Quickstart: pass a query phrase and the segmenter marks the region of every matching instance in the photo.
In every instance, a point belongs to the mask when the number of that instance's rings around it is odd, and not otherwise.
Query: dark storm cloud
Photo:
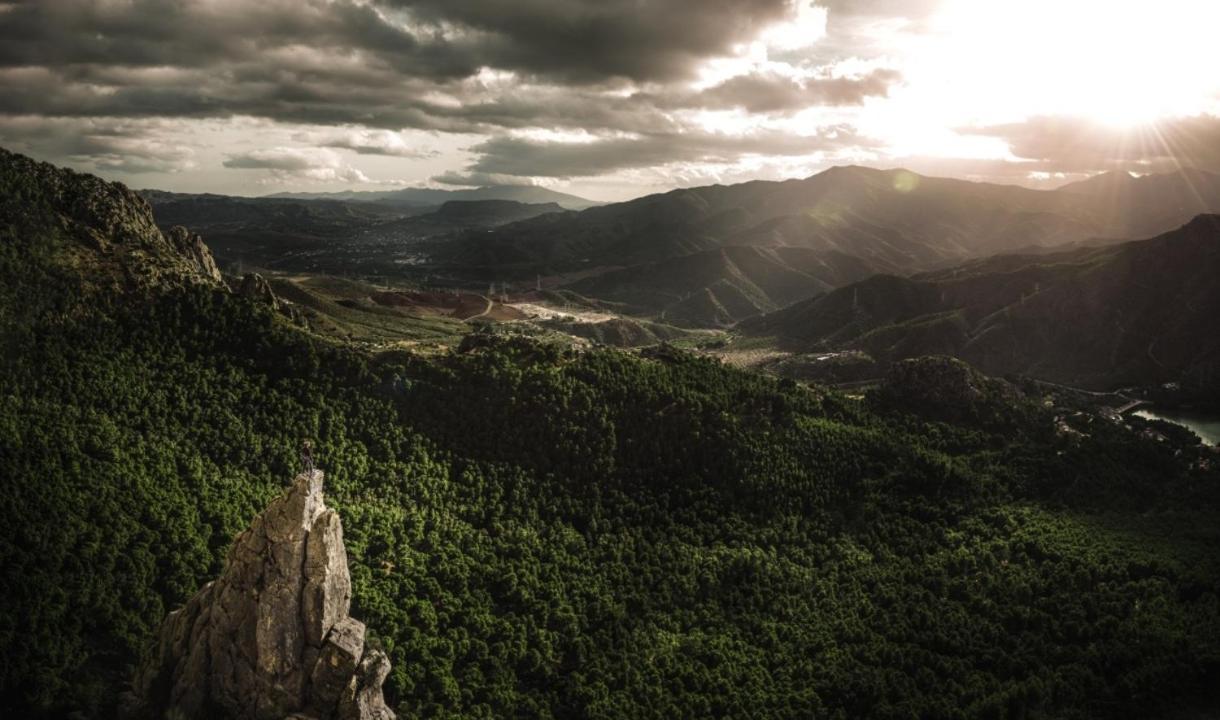
[[[0,111],[62,115],[187,116],[246,114],[300,122],[364,122],[385,127],[430,127],[430,104],[421,99],[429,89],[462,90],[453,84],[487,67],[511,71],[552,84],[604,85],[622,79],[656,83],[689,76],[703,59],[722,54],[792,12],[789,0],[674,0],[641,4],[636,0],[401,1],[366,5],[347,0],[326,3],[321,0],[199,3],[140,0],[119,4],[72,0],[48,0],[9,6],[0,25],[0,85],[4,90]]]
[[[581,130],[603,139],[569,149],[552,142],[548,150],[565,159],[563,172],[586,174],[591,167],[636,167],[649,158],[661,163],[706,157],[727,161],[734,154],[791,154],[793,142],[771,132],[724,140],[690,125],[683,111],[724,109],[784,116],[814,105],[855,105],[886,93],[899,78],[894,70],[877,70],[858,77],[840,77],[802,65],[794,78],[756,69],[698,92],[687,85],[707,59],[728,56],[773,24],[795,18],[800,0],[212,0],[208,2],[181,0],[43,0],[0,5],[0,140],[11,136],[4,128],[17,116],[86,120],[202,119],[246,116],[307,125],[366,128],[375,133],[408,129],[489,135],[525,128]],[[527,141],[494,140],[477,146],[488,166],[513,164],[512,176],[524,174],[529,161],[552,167]],[[316,146],[407,158],[427,157],[418,150],[375,138],[343,136],[309,139]],[[115,161],[122,151],[99,150],[91,156]],[[515,148],[523,153],[521,162],[509,163],[506,153]],[[142,160],[133,156],[132,162],[185,163],[182,159]],[[622,151],[619,161],[596,153]],[[629,143],[616,139],[626,135],[646,139]],[[469,172],[502,172],[474,167]]]
[[[744,155],[794,156],[869,144],[868,140],[859,136],[849,127],[836,125],[809,136],[772,133],[761,133],[743,136],[691,131],[680,134],[657,134],[638,137],[612,137],[581,143],[542,141],[506,137],[494,138],[471,148],[481,157],[468,168],[473,173],[564,178],[596,175],[619,170],[642,168],[678,162],[730,162]]]
[[[66,76],[92,71],[90,66],[207,68],[267,58],[275,49],[297,46],[319,49],[362,50],[389,66],[410,67],[413,74],[439,78],[467,76],[478,68],[479,58],[472,44],[460,39],[446,42],[423,42],[410,31],[386,20],[373,6],[348,1],[300,0],[263,0],[259,2],[167,2],[163,0],[133,0],[123,3],[107,3],[94,0],[41,0],[19,4],[6,12],[0,27],[0,66],[39,66],[64,69]]]
[[[1014,156],[1033,162],[1032,170],[1074,173],[1106,170],[1161,171],[1183,166],[1220,171],[1220,118],[1209,115],[1163,119],[1152,123],[1130,127],[1115,126],[1076,117],[1036,117],[1020,123],[958,130],[962,133],[996,137],[1006,142]]]
[[[791,0],[675,0],[642,3],[637,0],[390,0],[371,3],[313,0],[202,3],[137,0],[125,3],[104,3],[88,0],[42,0],[9,5],[0,28],[0,67],[38,66],[63,69],[67,78],[92,66],[205,68],[268,59],[276,49],[295,46],[361,53],[375,64],[413,77],[446,80],[468,77],[484,66],[514,71],[561,83],[602,83],[619,77],[639,81],[664,81],[688,76],[703,58],[727,54],[735,44],[749,40],[768,25],[791,16]]]
[[[792,16],[791,0],[673,0],[646,2],[635,0],[390,0],[390,4],[406,9],[414,19],[437,25],[450,24],[482,33],[483,58],[494,67],[516,70],[567,83],[600,83],[615,77],[640,81],[668,81],[688,76],[704,58],[728,54],[733,45],[753,39],[764,27]]]

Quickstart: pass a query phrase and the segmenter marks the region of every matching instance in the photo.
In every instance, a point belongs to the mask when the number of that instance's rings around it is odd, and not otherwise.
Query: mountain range
[[[1195,215],[1220,208],[1220,176],[1199,172],[1134,177],[1109,175],[1052,191],[922,176],[903,170],[878,170],[861,167],[837,167],[804,179],[684,189],[592,209],[570,216],[508,225],[496,232],[450,245],[450,255],[471,262],[546,264],[596,263],[611,261],[619,265],[662,259],[725,246],[802,247],[819,251],[833,250],[921,269],[1029,246],[1049,246],[1095,238],[1128,239],[1171,229]]]
[[[1220,385],[1220,237],[1220,215],[1201,215],[1182,227],[1147,240],[1047,254],[998,256],[911,277],[877,275],[741,324],[745,334],[774,337],[789,348],[814,352],[861,350],[880,363],[927,354],[957,355],[990,374],[1025,374],[1060,382],[1100,388],[1178,381],[1213,393]]]
[[[950,266],[967,259],[1021,250],[1040,250],[1072,243],[1105,243],[1167,231],[1200,213],[1220,211],[1220,176],[1194,171],[1137,178],[1115,173],[1052,191],[922,176],[903,170],[837,167],[805,179],[683,189],[565,215],[549,215],[446,241],[432,250],[432,261],[452,267],[479,268],[507,277],[570,271],[596,271],[629,268],[572,289],[608,297],[634,297],[636,310],[649,315],[669,314],[675,299],[670,285],[676,277],[682,296],[723,297],[725,285],[741,288],[738,272],[722,263],[724,272],[708,275],[708,254],[727,248],[758,248],[781,252],[801,261],[777,271],[781,277],[824,264],[803,291],[772,296],[751,292],[755,313],[818,293],[843,279],[835,268],[851,256],[864,274],[883,272],[908,274]],[[706,301],[707,310],[690,316],[693,322],[715,326],[727,315]],[[660,286],[641,289],[656,272],[660,262],[665,269]],[[768,284],[753,276],[750,283],[761,288]]]
[[[537,277],[576,274],[581,278],[563,288],[587,297],[623,305],[634,315],[697,327],[723,327],[879,273],[906,275],[954,266],[964,261],[1001,253],[1037,253],[1077,246],[1094,246],[1166,232],[1201,213],[1220,212],[1220,176],[1193,170],[1139,177],[1111,172],[1051,191],[923,176],[904,170],[880,170],[855,166],[834,168],[804,179],[688,188],[600,206],[543,188],[506,186],[460,191],[412,189],[374,193],[289,193],[258,199],[145,191],[163,228],[178,223],[207,236],[222,262],[242,261],[269,268],[363,274],[442,277],[450,284],[484,287],[491,281],[532,287]]]
[[[582,210],[603,204],[596,201],[538,186],[498,185],[468,189],[452,190],[429,188],[409,188],[387,191],[350,191],[322,193],[296,192],[277,193],[266,197],[278,199],[313,200],[330,200],[376,204],[394,207],[433,207],[451,201],[505,200],[529,204],[554,203],[567,210]]]

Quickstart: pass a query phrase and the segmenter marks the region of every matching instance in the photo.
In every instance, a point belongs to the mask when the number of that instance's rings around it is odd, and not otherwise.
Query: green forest
[[[490,332],[475,333],[450,355],[426,360],[403,353],[368,354],[308,334],[265,307],[214,289],[187,287],[148,296],[90,297],[88,311],[71,304],[67,285],[28,313],[5,315],[0,400],[0,648],[4,717],[108,716],[162,617],[215,575],[232,540],[297,471],[301,438],[314,438],[330,501],[343,517],[354,585],[353,614],[365,621],[394,662],[386,697],[403,718],[672,718],[677,717],[906,718],[1141,717],[1207,702],[1220,677],[1220,473],[1195,469],[1186,453],[1103,423],[1084,436],[1059,436],[1047,412],[1033,401],[998,394],[975,418],[949,418],[900,404],[882,392],[861,398],[736,370],[678,351],[583,350]],[[23,282],[54,287],[55,277],[26,273]]]

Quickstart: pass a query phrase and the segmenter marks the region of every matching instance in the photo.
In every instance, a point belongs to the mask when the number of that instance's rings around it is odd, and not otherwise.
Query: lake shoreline
[[[1141,406],[1133,410],[1131,414],[1146,420],[1159,420],[1172,423],[1187,428],[1201,439],[1204,445],[1213,446],[1220,446],[1220,413],[1203,411],[1154,404]]]

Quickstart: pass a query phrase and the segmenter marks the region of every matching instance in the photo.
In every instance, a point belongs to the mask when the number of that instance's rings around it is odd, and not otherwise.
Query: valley
[[[1215,215],[1190,213],[1220,208],[1220,178],[1202,173],[1102,177],[1049,192],[857,168],[837,168],[801,181],[696,188],[574,212],[552,203],[531,205],[511,200],[448,200],[437,209],[411,208],[345,198],[198,199],[148,193],[162,228],[181,221],[193,232],[208,233],[222,266],[286,277],[344,277],[366,288],[325,305],[280,282],[286,297],[299,297],[331,332],[355,340],[352,323],[368,329],[368,337],[392,342],[391,316],[411,343],[424,335],[453,344],[466,329],[449,321],[506,323],[520,331],[630,347],[665,341],[704,349],[734,365],[764,369],[799,379],[842,384],[876,380],[895,359],[938,353],[960,357],[995,375],[1020,375],[1094,388],[1185,383],[1201,398],[1217,398],[1219,348],[1192,339],[1212,322],[1219,302],[1207,280],[1215,270]],[[1134,235],[1153,228],[1166,231],[1152,240]]]

